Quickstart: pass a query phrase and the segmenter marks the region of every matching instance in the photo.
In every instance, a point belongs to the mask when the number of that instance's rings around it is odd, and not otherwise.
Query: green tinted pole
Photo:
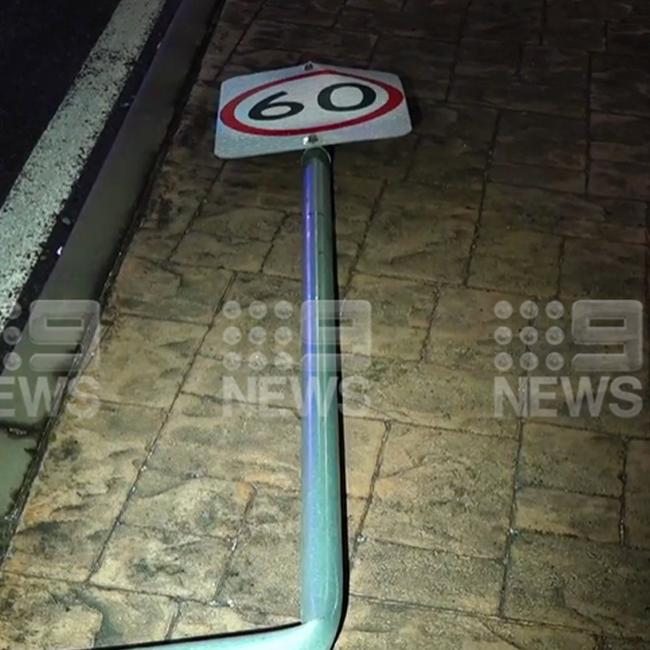
[[[344,585],[343,574],[342,499],[338,421],[337,374],[337,342],[334,324],[335,275],[331,183],[331,161],[328,153],[320,147],[306,150],[303,159],[303,303],[302,318],[303,354],[302,377],[303,399],[301,463],[302,516],[301,541],[301,624],[291,627],[230,637],[226,636],[146,646],[168,650],[332,650],[341,623]]]
[[[330,620],[333,625],[331,645],[341,616],[343,584],[340,453],[339,449],[337,347],[335,323],[335,282],[331,166],[329,154],[322,148],[306,150],[303,159],[303,208],[304,230],[303,261],[303,354],[302,495],[301,612],[303,620]]]

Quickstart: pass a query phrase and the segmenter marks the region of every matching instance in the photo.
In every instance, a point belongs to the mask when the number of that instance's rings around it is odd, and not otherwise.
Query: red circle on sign
[[[292,136],[312,134],[316,132],[331,131],[364,123],[385,115],[399,106],[404,100],[404,95],[400,89],[378,80],[332,70],[318,70],[287,78],[279,79],[249,90],[234,98],[223,107],[220,116],[223,123],[230,128],[251,135],[274,136]],[[293,129],[266,129],[245,124],[236,117],[235,112],[239,105],[254,94],[266,89],[289,82],[310,77],[327,74],[335,74],[361,80],[379,86],[388,93],[388,99],[381,107],[366,115],[357,117],[335,124],[316,125],[307,128]]]

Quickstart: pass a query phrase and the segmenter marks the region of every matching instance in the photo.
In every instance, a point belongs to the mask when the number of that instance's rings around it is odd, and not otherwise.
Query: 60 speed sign
[[[412,127],[402,85],[398,77],[388,73],[310,64],[232,78],[223,83],[218,114],[215,147],[215,154],[222,158],[237,158],[302,149],[316,144],[321,146],[402,136],[410,132]]]

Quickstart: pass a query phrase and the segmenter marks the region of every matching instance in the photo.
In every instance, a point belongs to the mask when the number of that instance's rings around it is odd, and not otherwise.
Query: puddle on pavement
[[[20,437],[11,435],[4,431],[0,430],[0,518],[6,516],[13,506],[16,495],[24,480],[31,464],[37,444],[35,439],[31,437]]]

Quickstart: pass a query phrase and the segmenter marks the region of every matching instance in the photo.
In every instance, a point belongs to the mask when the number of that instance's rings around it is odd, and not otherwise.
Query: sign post
[[[337,390],[332,397],[331,384],[338,381],[337,332],[332,326],[332,306],[336,297],[331,159],[326,146],[401,136],[411,132],[411,123],[401,82],[395,75],[375,71],[357,70],[308,63],[300,66],[228,79],[222,86],[215,141],[215,155],[224,158],[239,158],[291,151],[303,151],[303,284],[302,337],[303,351],[302,384],[303,405],[301,466],[302,516],[301,539],[301,625],[240,636],[181,642],[163,646],[167,650],[331,650],[341,625],[344,591],[342,502]]]

